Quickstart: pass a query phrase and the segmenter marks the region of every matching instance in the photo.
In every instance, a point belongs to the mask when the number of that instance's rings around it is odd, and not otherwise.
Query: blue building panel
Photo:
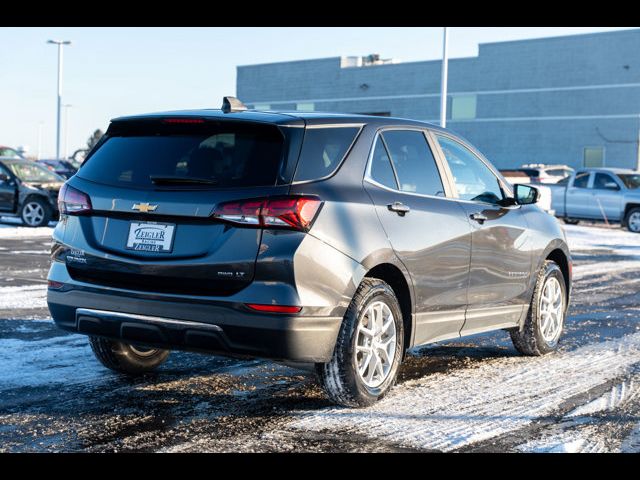
[[[604,165],[637,169],[639,159],[640,111],[640,29],[615,32],[482,44],[477,57],[451,59],[449,63],[448,105],[448,127],[466,137],[500,168],[512,168],[525,163],[559,163],[577,167],[583,166],[585,147],[604,147]],[[316,111],[380,114],[437,122],[439,118],[441,61],[366,64],[366,59],[355,57],[331,58],[242,66],[237,70],[237,96],[250,106],[279,110],[312,109]]]

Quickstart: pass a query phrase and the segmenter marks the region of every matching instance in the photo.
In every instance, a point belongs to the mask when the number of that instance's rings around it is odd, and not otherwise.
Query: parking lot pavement
[[[64,333],[53,326],[45,304],[50,229],[26,229],[0,222],[0,451],[523,451],[640,451],[640,274],[640,237],[620,230],[578,226],[566,227],[575,257],[573,300],[560,351],[547,357],[527,358],[517,355],[505,331],[421,347],[411,352],[401,370],[398,384],[386,399],[365,410],[336,409],[324,398],[311,373],[263,361],[242,361],[175,351],[158,372],[133,379],[103,369],[93,357],[85,337]]]

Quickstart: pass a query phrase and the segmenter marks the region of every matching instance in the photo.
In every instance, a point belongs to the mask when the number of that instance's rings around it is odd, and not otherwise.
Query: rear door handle
[[[488,218],[483,214],[479,212],[475,212],[477,213],[472,213],[470,216],[471,219],[478,222],[478,223],[483,224]]]
[[[392,211],[397,213],[398,215],[403,216],[410,211],[410,207],[409,207],[405,205],[400,202],[393,202],[392,204],[388,204],[387,206],[388,210]]]

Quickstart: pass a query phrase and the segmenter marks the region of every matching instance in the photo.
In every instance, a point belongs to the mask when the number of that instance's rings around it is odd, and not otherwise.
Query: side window
[[[317,180],[329,176],[335,172],[360,130],[360,127],[338,127],[312,128],[308,127],[305,132],[302,148],[295,175],[295,181],[302,181]]]
[[[392,189],[398,189],[398,187],[392,165],[383,142],[381,138],[378,138],[373,155],[371,163],[371,178],[377,182]]]
[[[588,183],[590,174],[589,172],[579,172],[576,176],[573,185],[573,187],[578,188],[587,188]]]
[[[381,134],[384,140],[396,172],[401,191],[436,196],[445,196],[444,189],[436,163],[425,136],[422,132],[409,130],[391,130]]]
[[[617,183],[610,175],[601,173],[596,173],[595,175],[593,187],[594,189],[609,190],[619,190],[620,188]]]
[[[8,172],[4,167],[4,166],[0,164],[0,176],[3,176],[7,178],[7,179],[11,178],[11,177]],[[2,178],[0,178],[0,185],[3,185],[7,183],[9,181]]]
[[[496,203],[502,200],[504,196],[498,179],[482,160],[465,147],[459,143],[446,137],[437,135],[437,138],[453,175],[456,186],[460,199],[472,201],[478,201],[488,203]]]

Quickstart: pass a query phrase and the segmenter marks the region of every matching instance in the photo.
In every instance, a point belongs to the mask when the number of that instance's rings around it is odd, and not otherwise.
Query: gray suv
[[[117,118],[74,176],[64,185],[59,198],[61,219],[55,230],[48,287],[48,306],[58,327],[88,335],[94,354],[107,368],[136,375],[157,368],[173,349],[270,359],[314,367],[330,400],[345,406],[369,406],[391,389],[406,350],[414,346],[499,329],[508,330],[517,349],[525,355],[542,355],[557,349],[571,291],[571,259],[564,235],[556,219],[536,207],[537,190],[529,186],[510,187],[490,163],[469,143],[447,130],[422,122],[383,117],[316,113],[248,111],[234,99],[226,98],[222,110],[181,111]]]

